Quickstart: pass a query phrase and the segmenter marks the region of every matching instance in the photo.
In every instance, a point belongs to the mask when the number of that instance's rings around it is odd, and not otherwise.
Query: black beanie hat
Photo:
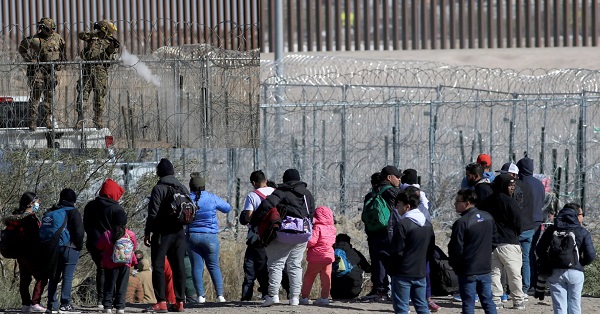
[[[298,171],[298,170],[291,168],[293,169],[288,169],[284,172],[283,177],[282,179],[285,184],[285,182],[294,181],[300,181],[300,175]]]
[[[77,198],[76,194],[73,190],[69,188],[65,188],[60,192],[59,199],[59,203],[63,203],[65,202],[73,204],[76,202]]]
[[[194,172],[190,174],[191,178],[189,184],[190,190],[193,191],[204,190],[205,184],[205,180],[201,176],[199,172]]]
[[[25,192],[21,197],[19,203],[19,211],[22,212],[37,198],[37,195],[35,193],[31,192]]]
[[[162,158],[158,164],[156,168],[158,172],[156,172],[159,177],[163,177],[169,175],[174,175],[174,169],[172,164],[168,159],[164,158]]]
[[[418,179],[417,172],[415,169],[407,169],[403,171],[403,175],[401,178],[401,183],[410,184],[416,184],[418,183]]]
[[[115,226],[126,226],[127,224],[128,218],[126,213],[124,212],[126,211],[119,210],[121,211],[116,211],[114,218],[113,216],[114,221],[113,221]]]

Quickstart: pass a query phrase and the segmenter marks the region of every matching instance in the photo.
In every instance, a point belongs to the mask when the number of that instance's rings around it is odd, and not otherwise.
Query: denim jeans
[[[526,295],[531,285],[531,271],[530,256],[530,252],[532,245],[532,239],[536,230],[535,227],[534,229],[526,230],[520,234],[519,239],[520,244],[522,253],[522,266],[521,270],[522,278],[522,290]]]
[[[391,280],[392,292],[392,301],[395,314],[396,313],[409,313],[409,300],[411,300],[415,309],[418,314],[426,314],[430,313],[429,310],[426,295],[426,278],[411,278],[399,276],[392,276]]]
[[[64,246],[60,248],[58,263],[58,268],[62,276],[62,280],[60,301],[60,305],[65,305],[70,304],[72,285],[76,266],[79,258],[80,252],[75,250],[74,248]],[[58,284],[58,280],[50,280],[48,284],[48,304],[47,308],[50,310],[59,310],[59,305],[56,295]]]
[[[486,274],[466,276],[467,275],[458,275],[460,295],[462,300],[462,314],[470,314],[474,313],[474,307],[477,294],[482,306],[486,314],[495,314],[497,313],[495,304],[493,298],[491,287],[491,273]]]
[[[190,261],[192,265],[192,270],[196,288],[200,296],[205,296],[205,292],[203,284],[203,272],[205,263],[213,283],[217,296],[223,296],[223,285],[222,276],[219,264],[219,255],[220,249],[218,236],[215,234],[191,232],[188,236],[188,248],[190,255]]]
[[[555,314],[581,314],[581,295],[585,277],[583,272],[575,269],[554,269],[551,276],[547,280],[550,285],[550,292],[552,299],[553,306]]]

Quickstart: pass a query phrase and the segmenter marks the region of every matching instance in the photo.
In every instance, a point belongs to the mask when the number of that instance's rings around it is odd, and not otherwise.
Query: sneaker
[[[226,302],[226,299],[222,296],[218,296],[217,298],[217,302]]]
[[[299,304],[299,297],[293,297],[289,299],[289,305],[294,306],[300,305]]]
[[[81,313],[81,311],[77,311],[72,305],[73,304],[64,304],[66,305],[61,305],[59,308],[59,314],[77,314]]]
[[[314,303],[315,305],[326,306],[330,304],[330,302],[328,298],[318,298]]]
[[[125,309],[117,309],[117,314],[125,314]]]
[[[508,301],[508,296],[507,294],[503,294],[501,297],[501,302],[504,303]]]
[[[497,309],[502,309],[504,308],[504,304],[500,303],[496,303],[496,309],[499,310]]]
[[[524,297],[524,302],[528,302],[529,301],[529,297],[527,296]]]
[[[30,306],[26,305],[22,305],[21,310],[22,313],[29,313],[30,311]]]
[[[302,305],[309,305],[310,303],[309,299],[304,297],[303,297],[299,299],[299,304]]]
[[[428,300],[428,305],[430,312],[437,312],[441,307],[438,305],[432,300],[430,300],[429,302]]]
[[[98,303],[97,305],[97,309],[102,310],[104,309],[104,307],[102,303]]]
[[[452,299],[453,302],[462,302],[462,300],[460,296],[460,295],[457,294],[453,296]]]
[[[108,314],[112,314],[112,309],[105,309],[104,308],[103,313]]]
[[[262,307],[266,307],[270,306],[274,304],[278,304],[280,303],[279,298],[279,296],[266,296],[264,301],[261,305]]]
[[[149,308],[147,310],[148,312],[159,313],[168,313],[167,305],[166,301],[161,301],[163,302],[159,302],[153,305]]]
[[[198,296],[198,303],[205,303],[205,300],[206,302],[205,296]]]
[[[522,310],[526,309],[525,308],[524,302],[515,302],[513,305],[513,309]]]
[[[46,308],[45,308],[39,304],[35,304],[29,307],[29,312],[34,313],[42,313],[46,312]]]
[[[175,304],[173,304],[169,307],[169,311],[172,312],[184,312],[184,302],[180,301]]]

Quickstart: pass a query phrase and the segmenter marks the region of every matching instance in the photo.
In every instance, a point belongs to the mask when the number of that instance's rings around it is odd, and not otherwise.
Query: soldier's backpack
[[[196,212],[199,208],[197,206],[190,197],[190,195],[181,190],[179,187],[169,186],[169,191],[171,200],[170,202],[169,211],[168,215],[177,219],[181,224],[186,225],[190,224],[194,219]]]
[[[383,197],[382,198],[382,193],[391,188],[390,184],[381,188],[378,192],[372,191],[370,197],[366,202],[364,206],[363,211],[361,215],[361,220],[364,222],[366,231],[369,232],[375,232],[387,229],[388,224],[390,217],[391,211],[387,203]]]
[[[15,221],[8,221],[5,228],[1,231],[0,238],[0,254],[5,258],[14,259],[18,258],[22,255],[24,250],[23,246],[22,241],[24,237],[24,232],[23,228],[19,222]]]
[[[578,264],[579,258],[579,253],[574,232],[571,230],[555,230],[552,235],[552,239],[547,253],[550,267],[553,269],[566,269]]]
[[[354,266],[347,258],[345,250],[338,248],[334,249],[334,261],[332,265],[332,275],[335,277],[340,277],[350,273]]]
[[[115,242],[113,246],[112,261],[117,264],[129,264],[132,259],[132,255],[134,251],[134,245],[129,235],[126,231],[124,236],[119,239]]]

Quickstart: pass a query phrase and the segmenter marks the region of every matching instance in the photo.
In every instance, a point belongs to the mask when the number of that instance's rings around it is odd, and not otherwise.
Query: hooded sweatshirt
[[[176,187],[185,194],[189,194],[188,189],[173,175],[169,174],[169,175],[162,176],[152,190],[148,206],[148,214],[144,232],[145,236],[149,236],[151,233],[166,234],[178,233],[183,230],[183,226],[178,219],[168,216],[168,209],[171,203],[168,198],[170,195],[170,187]]]
[[[142,284],[144,292],[144,299],[143,303],[149,304],[153,304],[157,302],[154,293],[152,281],[152,272],[150,266],[150,260],[146,258],[139,261],[139,270],[135,277],[139,278]]]
[[[551,269],[553,269],[553,265],[547,265],[548,261],[547,255],[546,253],[550,245],[553,238],[553,232],[557,230],[572,230],[575,235],[577,245],[579,252],[579,259],[578,263],[569,268],[584,271],[584,266],[591,264],[596,257],[596,253],[591,235],[580,223],[578,219],[578,213],[574,210],[570,208],[563,208],[557,215],[555,219],[554,225],[549,226],[544,232],[541,237],[536,248],[536,252],[540,263],[547,266]]]
[[[315,212],[315,204],[313,195],[307,188],[307,183],[300,181],[290,181],[280,184],[276,190],[264,200],[262,202],[251,218],[251,226],[258,226],[260,222],[265,216],[271,208],[275,207],[279,209],[285,208],[287,215],[300,218],[308,217],[312,219]]]
[[[497,241],[494,245],[503,244],[519,244],[519,236],[522,230],[522,223],[519,205],[516,200],[511,197],[508,193],[508,185],[516,180],[509,175],[505,174],[498,175],[493,183],[494,193],[482,201],[479,209],[490,213],[496,224],[498,236]]]
[[[533,219],[533,225],[536,227],[540,226],[543,221],[543,210],[545,194],[545,190],[544,186],[541,181],[533,177],[533,169],[534,167],[533,160],[527,157],[525,157],[517,162],[517,166],[519,169],[519,178],[523,181],[527,183],[531,186],[532,193]]]
[[[106,230],[111,230],[114,226],[115,217],[125,210],[122,207],[118,202],[124,193],[124,190],[121,186],[111,179],[107,179],[103,184],[100,190],[98,197],[91,201],[85,206],[83,220],[84,228],[87,235],[86,246],[89,250],[97,250],[95,246],[98,240]]]
[[[334,220],[332,210],[324,206],[320,206],[316,208],[313,221],[314,223],[311,239],[307,242],[307,262],[316,263],[329,264],[334,262],[334,253],[333,244],[335,243],[336,233],[336,229],[334,225]]]
[[[389,258],[386,258],[386,269],[390,275],[421,279],[426,276],[426,262],[433,254],[435,246],[435,240],[433,228],[431,224],[419,210],[415,208],[402,215],[400,220],[392,220],[393,227],[390,236],[390,242],[391,246]]]
[[[401,192],[407,188],[407,187],[412,186],[418,188],[420,192],[419,191],[420,201],[418,207],[419,211],[421,211],[424,215],[426,219],[426,220],[431,221],[429,210],[429,208],[430,204],[425,192],[420,190],[420,185],[416,183],[412,184],[402,183],[399,188]]]

